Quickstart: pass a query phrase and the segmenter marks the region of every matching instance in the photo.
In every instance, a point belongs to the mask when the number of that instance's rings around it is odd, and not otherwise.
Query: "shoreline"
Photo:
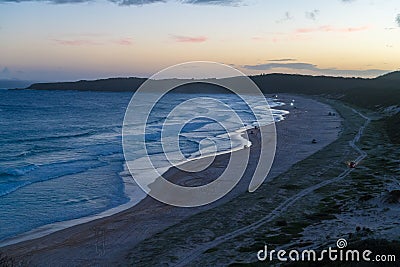
[[[159,202],[148,196],[136,205],[121,212],[61,230],[45,236],[13,245],[0,248],[7,254],[18,259],[26,259],[25,255],[30,254],[29,258],[34,258],[37,263],[47,263],[46,255],[54,259],[58,256],[65,258],[64,254],[69,255],[65,260],[72,258],[79,262],[83,259],[78,255],[84,254],[83,258],[91,258],[100,260],[98,264],[115,263],[115,259],[123,259],[128,249],[133,247],[142,240],[150,237],[165,228],[171,226],[192,215],[217,206],[234,198],[239,194],[246,192],[248,184],[244,177],[235,188],[227,196],[210,205],[189,209],[172,207]],[[308,128],[306,124],[302,123],[302,119],[309,119],[313,117],[325,117],[329,111],[334,111],[330,106],[304,97],[289,95],[284,95],[285,98],[296,99],[296,104],[301,103],[298,110],[294,109],[287,117],[287,119],[277,124],[278,134],[280,129],[286,129],[288,136],[278,137],[277,156],[281,163],[275,163],[266,180],[270,180],[288,169],[295,163],[309,156],[337,139],[340,128],[340,117],[330,118],[335,120],[328,123],[323,136],[315,146],[310,144],[310,138],[321,132],[321,129]],[[106,255],[98,255],[96,229],[105,229],[104,236],[110,243],[119,245],[113,252]],[[166,172],[166,176],[171,177],[175,181],[184,181],[186,177],[181,174],[179,170],[172,168]],[[300,141],[292,139],[299,136],[300,129],[309,133],[302,136],[300,144],[295,142],[291,145],[287,145],[287,141]],[[220,163],[224,161],[229,153],[215,157],[215,161]],[[249,135],[251,142],[256,144],[250,148],[254,152],[257,148],[257,143],[253,136]],[[322,123],[309,120],[319,126]],[[192,177],[195,182],[197,177]],[[52,253],[57,248],[57,253]],[[242,153],[240,151],[231,153]],[[285,160],[285,156],[290,159]],[[129,237],[125,236],[129,232]]]
[[[134,182],[130,173],[127,175],[120,175],[124,186],[124,195],[129,198],[129,201],[121,205],[102,211],[102,212],[82,217],[63,221],[56,222],[40,226],[31,230],[13,236],[0,241],[0,248],[39,238],[44,237],[53,233],[75,226],[115,215],[133,207],[142,201],[148,195]],[[160,172],[161,176],[165,174],[176,166],[180,166],[191,162],[218,156],[226,154],[230,154],[243,149],[249,148],[253,145],[247,136],[249,131],[255,129],[249,125],[244,128],[238,129],[231,133],[233,135],[237,138],[242,140],[244,147],[238,146],[230,150],[222,151],[216,153],[197,156],[169,167],[161,168],[165,171]],[[286,115],[290,113],[285,110],[276,109],[280,114],[281,119],[278,121],[273,122],[278,123],[284,120]],[[269,107],[272,109],[283,106],[279,100],[274,107]]]
[[[11,245],[17,244],[26,241],[37,239],[65,229],[100,219],[109,217],[129,209],[143,201],[147,196],[138,185],[134,185],[131,177],[123,176],[122,178],[124,186],[124,194],[129,198],[128,202],[96,214],[74,219],[51,223],[35,228],[31,230],[0,241],[0,248]],[[184,162],[182,162],[167,168],[161,175],[165,174],[175,167],[191,162],[232,153],[246,148],[242,148],[238,147],[228,151],[222,151],[215,154],[191,158]],[[234,131],[249,143],[248,148],[252,145],[250,141],[243,136],[247,132],[254,128],[246,129]],[[141,199],[137,194],[144,195]]]

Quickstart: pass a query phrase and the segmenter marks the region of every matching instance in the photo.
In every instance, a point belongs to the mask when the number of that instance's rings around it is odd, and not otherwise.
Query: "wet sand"
[[[235,188],[223,198],[211,204],[196,208],[178,208],[161,203],[148,196],[137,205],[131,208],[114,215],[65,229],[43,237],[0,248],[0,252],[14,259],[16,264],[47,266],[90,266],[94,265],[107,266],[126,263],[126,257],[142,240],[150,238],[154,235],[192,215],[208,209],[215,208],[241,194],[252,194],[247,192],[248,185],[257,162],[257,157],[260,151],[258,131],[270,131],[267,126],[258,130],[254,130],[252,135],[248,130],[248,137],[253,144],[250,149],[250,160],[243,178]],[[328,116],[329,112],[337,113],[329,106],[311,99],[298,96],[280,95],[281,99],[288,104],[294,98],[296,108],[288,106],[281,107],[291,112],[285,120],[276,124],[277,132],[277,146],[275,160],[265,183],[287,170],[295,163],[306,158],[336,140],[340,131],[341,119],[338,115],[334,116]],[[230,154],[218,155],[208,169],[198,173],[186,173],[175,168],[171,169],[163,176],[177,184],[196,185],[206,183],[216,178],[223,170],[229,160]],[[244,149],[233,153],[245,157],[248,152]],[[316,145],[311,143],[311,139],[317,139]]]

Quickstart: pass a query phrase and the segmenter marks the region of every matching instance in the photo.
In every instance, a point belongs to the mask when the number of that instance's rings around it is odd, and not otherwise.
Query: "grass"
[[[322,226],[328,221],[333,221],[337,219],[337,215],[343,212],[350,212],[356,205],[359,209],[368,204],[370,199],[378,197],[384,189],[386,180],[381,178],[399,173],[398,162],[400,151],[399,147],[390,143],[382,125],[383,121],[373,121],[365,131],[364,137],[359,141],[362,147],[369,155],[356,170],[339,183],[327,185],[302,198],[289,207],[284,214],[261,226],[255,231],[251,231],[231,239],[214,247],[208,248],[192,265],[205,266],[219,264],[237,266],[258,266],[255,252],[263,248],[264,244],[280,247],[302,248],[312,246],[322,246],[336,241],[337,237],[328,235],[318,236],[319,242],[310,242],[302,239],[304,230],[309,227]],[[195,215],[162,232],[151,238],[144,241],[133,249],[129,259],[132,263],[138,260],[145,265],[156,265],[160,259],[169,259],[173,256],[179,257],[180,252],[191,250],[201,243],[193,243],[192,240],[201,240],[206,243],[211,240],[204,239],[202,232],[206,230],[213,233],[212,239],[253,223],[268,215],[281,203],[312,185],[337,176],[347,169],[345,162],[358,156],[356,152],[348,146],[348,142],[352,140],[365,120],[358,116],[347,106],[335,101],[329,101],[345,119],[341,136],[331,144],[308,158],[292,166],[289,171],[281,175],[251,194],[246,193],[231,201],[218,207]],[[155,249],[158,253],[156,258],[153,257]],[[272,195],[271,192],[280,192]],[[175,262],[169,261],[170,265]]]

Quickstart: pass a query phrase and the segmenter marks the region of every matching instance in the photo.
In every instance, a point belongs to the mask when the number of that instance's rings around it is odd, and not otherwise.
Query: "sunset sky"
[[[377,1],[373,0],[364,0],[297,1],[289,0],[275,1],[255,0],[242,1],[202,0],[54,0],[47,1],[2,0],[0,4],[0,79],[14,79],[44,81],[58,81],[133,76],[147,77],[164,68],[174,64],[197,60],[214,61],[232,65],[247,74],[269,73],[274,72],[372,77],[400,68],[400,0]]]

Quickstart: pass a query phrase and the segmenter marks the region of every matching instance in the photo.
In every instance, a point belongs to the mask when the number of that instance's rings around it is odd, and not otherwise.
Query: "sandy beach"
[[[40,238],[26,241],[0,248],[0,253],[14,259],[15,263],[28,266],[109,266],[126,264],[127,257],[141,241],[148,239],[167,228],[171,227],[189,217],[207,210],[216,208],[242,194],[248,194],[247,189],[251,175],[257,163],[257,158],[260,148],[257,131],[268,131],[268,128],[262,128],[252,133],[248,133],[248,137],[253,144],[250,149],[250,162],[243,178],[235,188],[223,198],[211,204],[196,208],[179,208],[167,205],[148,197],[135,206],[117,214],[65,229]],[[278,95],[287,104],[294,98],[296,107],[285,106],[281,108],[291,111],[285,120],[276,124],[277,134],[277,147],[275,159],[269,175],[264,183],[267,183],[286,171],[294,164],[308,157],[337,139],[341,130],[342,119],[333,108],[328,105],[309,98],[292,95]],[[229,159],[229,154],[217,156],[211,166],[202,172],[191,174],[172,168],[165,174],[166,178],[178,184],[203,184],[214,179],[223,169]],[[242,153],[246,153],[245,149],[232,153]],[[328,113],[335,113],[335,116],[328,116]],[[310,141],[314,139],[318,140],[315,144]]]

